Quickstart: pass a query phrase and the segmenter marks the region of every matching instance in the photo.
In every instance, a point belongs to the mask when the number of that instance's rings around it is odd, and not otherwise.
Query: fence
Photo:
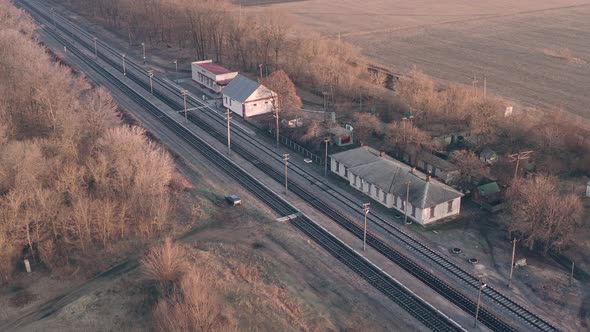
[[[292,140],[280,134],[279,135],[279,142],[285,146],[311,160],[319,165],[323,165],[323,159],[319,156],[313,153],[299,144]],[[269,132],[271,136],[276,138],[276,134],[274,129],[268,129],[268,134]]]

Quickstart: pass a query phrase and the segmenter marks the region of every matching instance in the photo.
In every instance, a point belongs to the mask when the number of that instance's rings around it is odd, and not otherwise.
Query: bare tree
[[[377,117],[369,113],[354,113],[353,118],[353,122],[355,131],[355,135],[357,139],[367,143],[368,138],[374,135],[383,134],[384,124]]]
[[[459,150],[453,151],[450,155],[450,161],[458,167],[465,182],[470,183],[474,179],[479,179],[489,174],[489,170],[486,166],[477,156],[474,152],[467,150]]]
[[[556,178],[548,176],[539,175],[531,178],[520,178],[514,181],[507,192],[507,198],[509,205],[508,214],[510,216],[509,231],[522,239],[523,243],[531,249],[538,248],[544,252],[553,251],[559,252],[567,248],[571,245],[577,230],[583,225],[583,208],[581,200],[577,195],[570,193],[561,193]]]
[[[280,105],[280,111],[289,116],[295,116],[299,114],[302,104],[301,100],[297,93],[295,86],[287,74],[287,73],[282,70],[276,70],[270,76],[259,81],[261,83],[276,94]]]

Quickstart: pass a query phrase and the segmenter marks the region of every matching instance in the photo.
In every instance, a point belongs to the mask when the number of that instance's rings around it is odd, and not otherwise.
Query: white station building
[[[234,113],[244,118],[273,112],[273,104],[276,94],[261,84],[242,75],[237,75],[223,90],[223,106],[229,109]]]
[[[192,79],[203,86],[215,93],[219,93],[230,83],[232,79],[236,77],[238,73],[229,70],[219,65],[212,62],[212,60],[205,60],[201,61],[191,62]]]
[[[331,171],[347,180],[351,186],[388,208],[392,208],[403,214],[407,211],[408,218],[422,225],[430,224],[459,214],[461,201],[462,193],[399,161],[368,147],[364,146],[331,155]]]

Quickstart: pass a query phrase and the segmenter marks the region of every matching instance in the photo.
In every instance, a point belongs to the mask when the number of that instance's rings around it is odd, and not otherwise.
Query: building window
[[[363,191],[364,189],[364,181],[361,177],[360,184],[360,190]]]
[[[453,201],[449,201],[448,204],[448,211],[446,212],[451,213],[453,209]]]
[[[431,207],[430,210],[430,218],[434,218],[435,216],[435,207]]]
[[[356,188],[357,184],[357,175],[354,175],[354,185]]]
[[[414,218],[416,215],[416,208],[413,204],[412,206],[412,210],[411,214]]]
[[[348,170],[346,166],[344,169],[344,175],[347,179],[348,177]]]
[[[258,104],[253,104],[253,107],[256,107],[257,105]]]
[[[232,99],[229,99],[229,105],[232,106]]]
[[[368,186],[368,192],[370,196],[372,193],[372,185],[370,182]]]
[[[383,202],[386,206],[387,204],[387,194],[384,190],[383,192]]]
[[[268,101],[265,101],[265,104],[268,104]]]
[[[339,173],[340,169],[340,163],[336,161],[336,172]]]

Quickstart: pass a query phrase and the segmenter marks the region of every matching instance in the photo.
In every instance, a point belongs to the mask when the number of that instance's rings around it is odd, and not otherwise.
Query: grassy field
[[[452,81],[471,85],[473,76],[478,76],[478,86],[482,88],[482,76],[486,73],[488,91],[507,97],[524,105],[555,109],[562,107],[572,113],[589,118],[590,114],[586,107],[590,102],[590,96],[587,92],[590,85],[590,43],[588,39],[590,32],[590,1],[576,0],[498,0],[487,2],[460,0],[388,0],[350,1],[311,0],[271,5],[295,16],[295,24],[302,28],[311,29],[335,38],[339,37],[360,47],[372,61],[402,72],[416,65],[427,73],[442,80]],[[247,6],[243,10],[254,12],[268,7]],[[256,4],[256,0],[242,0],[242,4]]]

